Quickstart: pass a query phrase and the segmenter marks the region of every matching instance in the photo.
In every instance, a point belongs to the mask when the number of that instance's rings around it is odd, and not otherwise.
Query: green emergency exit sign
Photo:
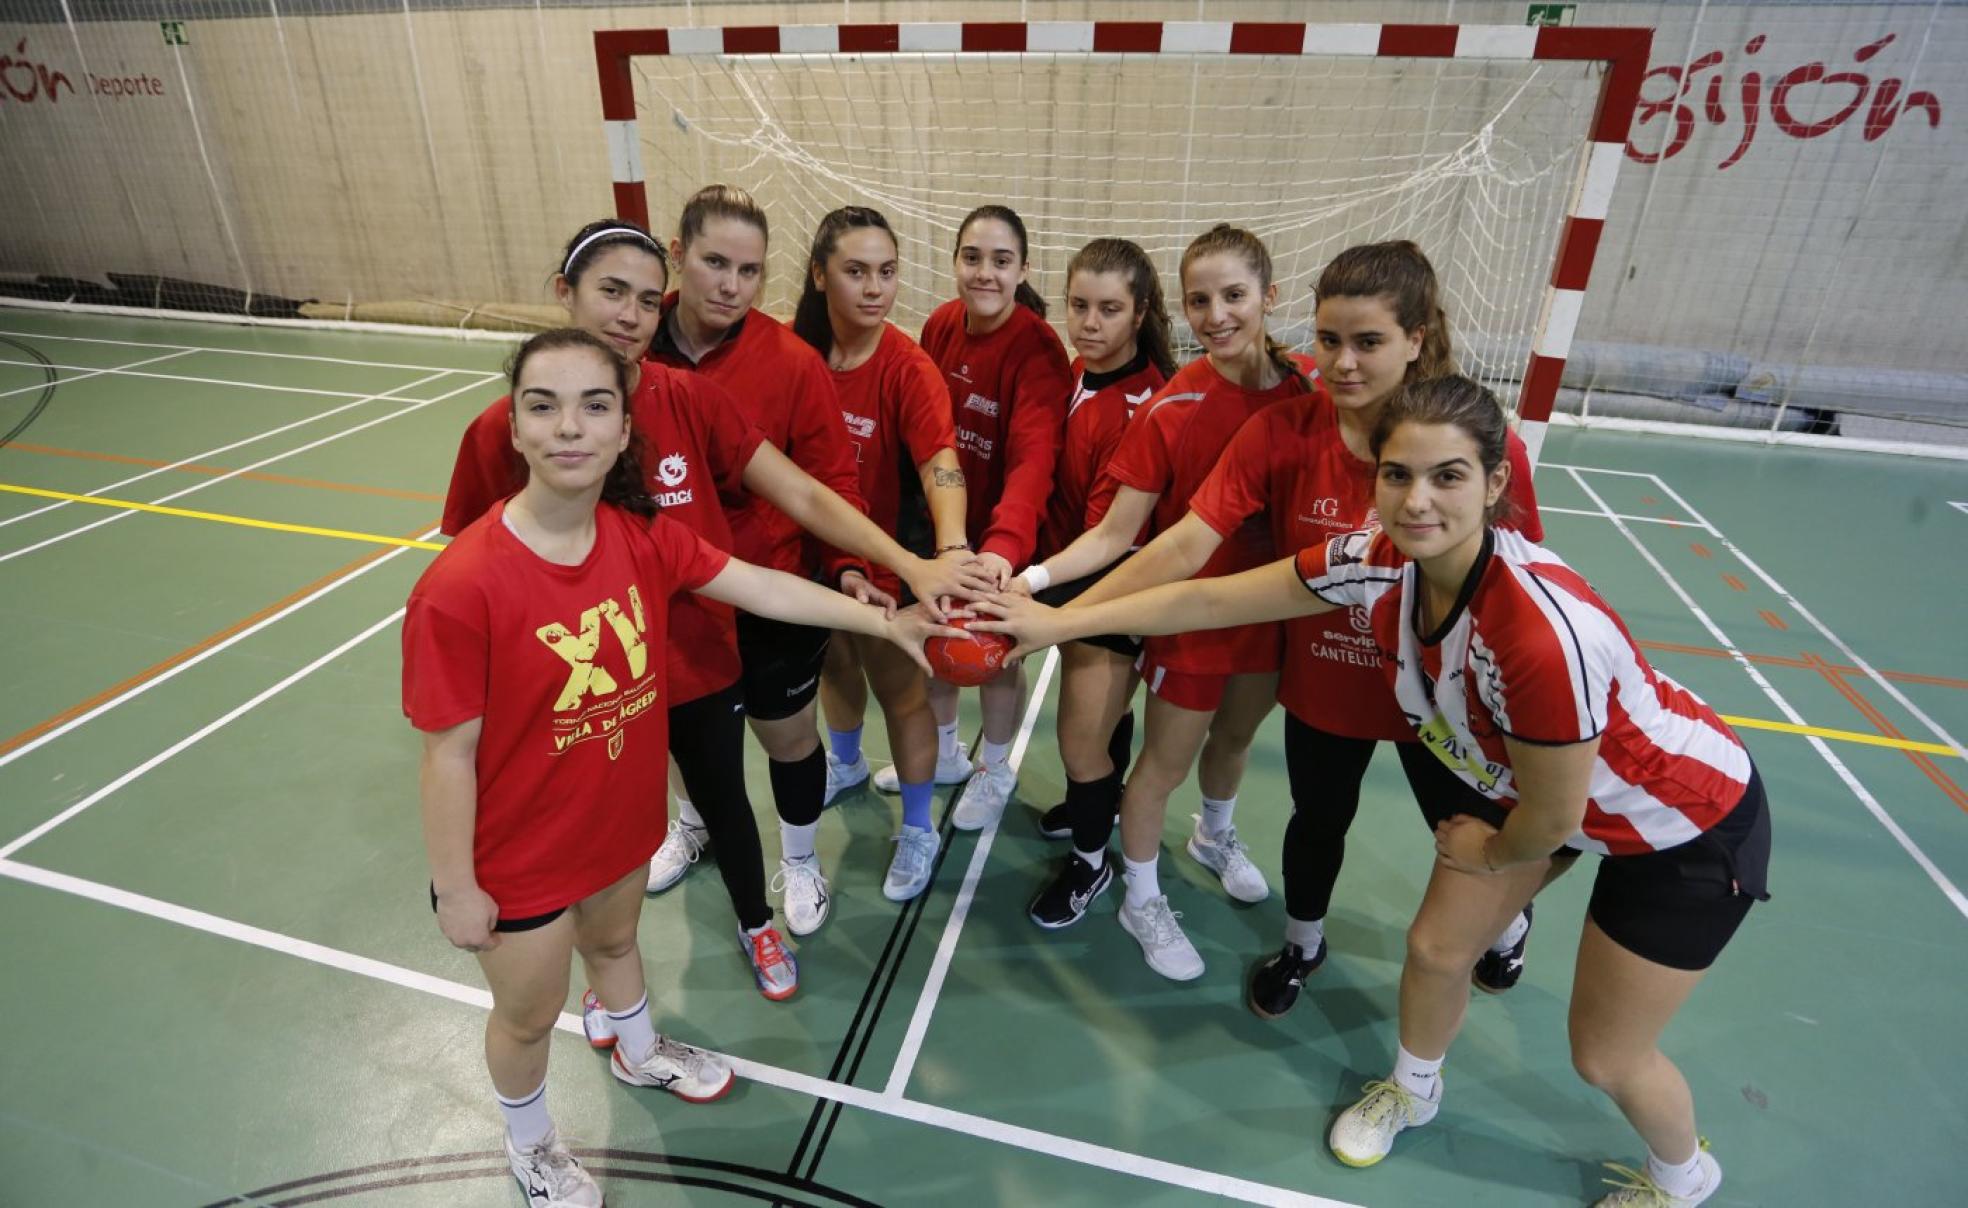
[[[188,39],[184,30],[184,23],[180,21],[165,21],[160,23],[163,40],[166,45],[179,46],[188,45]]]
[[[1577,5],[1573,3],[1531,3],[1527,8],[1526,24],[1534,26],[1569,26],[1574,25]]]

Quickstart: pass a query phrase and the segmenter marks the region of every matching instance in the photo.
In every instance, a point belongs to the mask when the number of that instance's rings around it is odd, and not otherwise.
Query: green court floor
[[[0,961],[0,1203],[515,1205],[479,1047],[486,997],[473,960],[442,941],[428,909],[415,784],[417,740],[399,713],[398,613],[428,550],[89,505],[0,490]],[[833,919],[800,946],[801,992],[777,1006],[755,993],[715,873],[703,868],[645,908],[641,942],[662,1027],[736,1057],[745,1080],[727,1100],[700,1108],[615,1083],[566,1015],[553,1054],[553,1112],[607,1186],[610,1204],[1191,1204],[1211,1197],[1313,1205],[1571,1205],[1597,1197],[1604,1162],[1642,1156],[1617,1112],[1570,1070],[1565,1007],[1590,870],[1545,894],[1523,984],[1502,999],[1479,996],[1447,1066],[1444,1114],[1371,1171],[1342,1168],[1322,1143],[1333,1115],[1389,1065],[1402,941],[1433,853],[1390,751],[1376,757],[1328,928],[1334,954],[1291,1016],[1267,1024],[1241,1005],[1244,969],[1281,939],[1278,849],[1289,805],[1275,713],[1254,750],[1237,820],[1274,894],[1240,907],[1183,853],[1194,785],[1172,800],[1162,875],[1209,972],[1181,986],[1148,971],[1105,898],[1078,928],[1043,934],[1023,914],[1058,850],[1031,823],[1061,792],[1050,665],[1036,661],[1019,797],[995,831],[950,837],[930,892],[901,908],[878,892],[900,807],[871,791],[852,794],[822,820],[820,848],[837,896]],[[1713,1204],[1786,1206],[1959,1201],[1955,1155],[1968,1131],[1968,896],[1968,646],[1954,634],[1968,575],[1968,470],[1962,463],[1554,430],[1537,477],[1548,541],[1614,602],[1657,663],[1735,719],[1764,772],[1776,821],[1772,890],[1667,1035],[1728,1178]],[[463,423],[501,391],[499,344],[0,311],[0,484],[402,539],[430,534]],[[763,760],[754,749],[751,781],[770,860],[777,855]]]

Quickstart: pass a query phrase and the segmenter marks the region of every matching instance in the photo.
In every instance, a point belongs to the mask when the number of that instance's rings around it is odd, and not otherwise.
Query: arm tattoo
[[[932,467],[933,486],[941,488],[966,486],[966,479],[961,469],[948,469],[940,467]]]

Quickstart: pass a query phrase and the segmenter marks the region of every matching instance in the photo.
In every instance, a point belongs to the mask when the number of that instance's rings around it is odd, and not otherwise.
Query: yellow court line
[[[399,537],[287,523],[131,501],[120,500],[0,483],[0,492],[17,494],[236,525],[246,527],[434,551],[446,548],[442,544]],[[1953,756],[1957,753],[1946,745],[1901,739],[1858,732],[1736,716],[1721,717],[1730,726],[1827,739],[1942,756]]]
[[[244,527],[302,534],[391,546],[437,551],[446,548],[442,544],[393,536],[270,521],[247,517],[179,508],[155,504],[76,494],[4,483],[0,483],[0,491],[9,493],[228,524]]]
[[[1955,756],[1957,752],[1945,745],[1843,730],[1759,719],[1722,715],[1721,719],[1730,726],[1806,736],[1812,736],[1854,743],[1943,756]]]

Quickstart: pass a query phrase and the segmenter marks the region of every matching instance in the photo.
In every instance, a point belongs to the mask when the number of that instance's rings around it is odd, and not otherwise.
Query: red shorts
[[[1157,661],[1151,652],[1143,652],[1135,665],[1149,691],[1170,704],[1197,712],[1214,712],[1221,706],[1230,674],[1193,673],[1174,670]]]

